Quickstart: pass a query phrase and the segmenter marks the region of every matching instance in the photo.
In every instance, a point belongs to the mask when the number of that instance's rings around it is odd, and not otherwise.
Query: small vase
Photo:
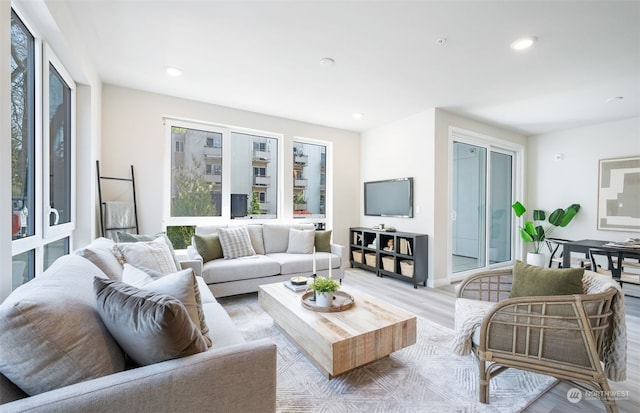
[[[323,293],[316,293],[316,305],[320,307],[328,307],[332,305],[333,297],[333,293],[331,292],[325,292]]]
[[[531,265],[542,267],[545,267],[546,260],[546,256],[544,254],[538,253],[527,253],[527,263]]]

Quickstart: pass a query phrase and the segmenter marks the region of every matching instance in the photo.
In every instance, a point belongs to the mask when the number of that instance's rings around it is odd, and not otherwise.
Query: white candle
[[[332,277],[332,269],[331,256],[329,256],[329,275],[328,275],[331,280]]]
[[[315,250],[315,246],[313,249],[313,269],[312,273],[315,274],[316,274],[316,267]]]

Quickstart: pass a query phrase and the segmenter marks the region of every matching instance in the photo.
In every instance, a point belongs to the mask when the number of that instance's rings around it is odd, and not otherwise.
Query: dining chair
[[[625,283],[640,284],[640,252],[626,251],[620,253],[597,249],[589,249],[592,270],[602,274],[609,274],[621,284]],[[597,257],[604,257],[607,264],[607,268],[603,268],[598,262]]]
[[[548,267],[552,269],[554,262],[558,268],[562,268],[564,248],[560,249],[564,244],[571,241],[566,239],[554,238],[546,238],[545,242],[550,253],[551,254],[549,260]],[[586,269],[590,269],[591,265],[591,262],[587,254],[585,254],[584,258],[578,257],[571,257],[571,267],[583,267]]]

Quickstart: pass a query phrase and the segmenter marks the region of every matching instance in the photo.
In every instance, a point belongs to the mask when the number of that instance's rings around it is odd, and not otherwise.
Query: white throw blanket
[[[104,222],[105,236],[114,240],[117,241],[116,232],[133,232],[132,230],[123,228],[129,228],[135,226],[134,205],[130,202],[105,202],[104,215]]]
[[[618,283],[610,277],[601,275],[590,271],[585,271],[583,278],[583,287],[586,294],[595,294],[605,292],[612,287],[617,290],[612,302],[613,315],[608,329],[605,334],[601,358],[604,364],[604,371],[609,380],[616,381],[622,381],[626,379],[627,349],[627,338],[624,302],[624,295]],[[480,326],[485,315],[494,307],[495,303],[469,299],[457,298],[455,308],[455,334],[452,343],[452,350],[455,354],[463,356],[471,352],[472,337],[476,329]]]

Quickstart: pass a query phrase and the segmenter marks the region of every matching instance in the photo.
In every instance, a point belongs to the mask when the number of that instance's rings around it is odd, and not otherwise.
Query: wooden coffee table
[[[260,307],[273,318],[275,324],[308,358],[329,379],[355,368],[385,357],[395,351],[416,343],[416,316],[380,300],[344,287],[339,288],[354,297],[355,304],[347,310],[338,312],[316,312],[304,308],[301,303],[302,293],[296,293],[287,288],[281,282],[260,286],[258,294]]]

